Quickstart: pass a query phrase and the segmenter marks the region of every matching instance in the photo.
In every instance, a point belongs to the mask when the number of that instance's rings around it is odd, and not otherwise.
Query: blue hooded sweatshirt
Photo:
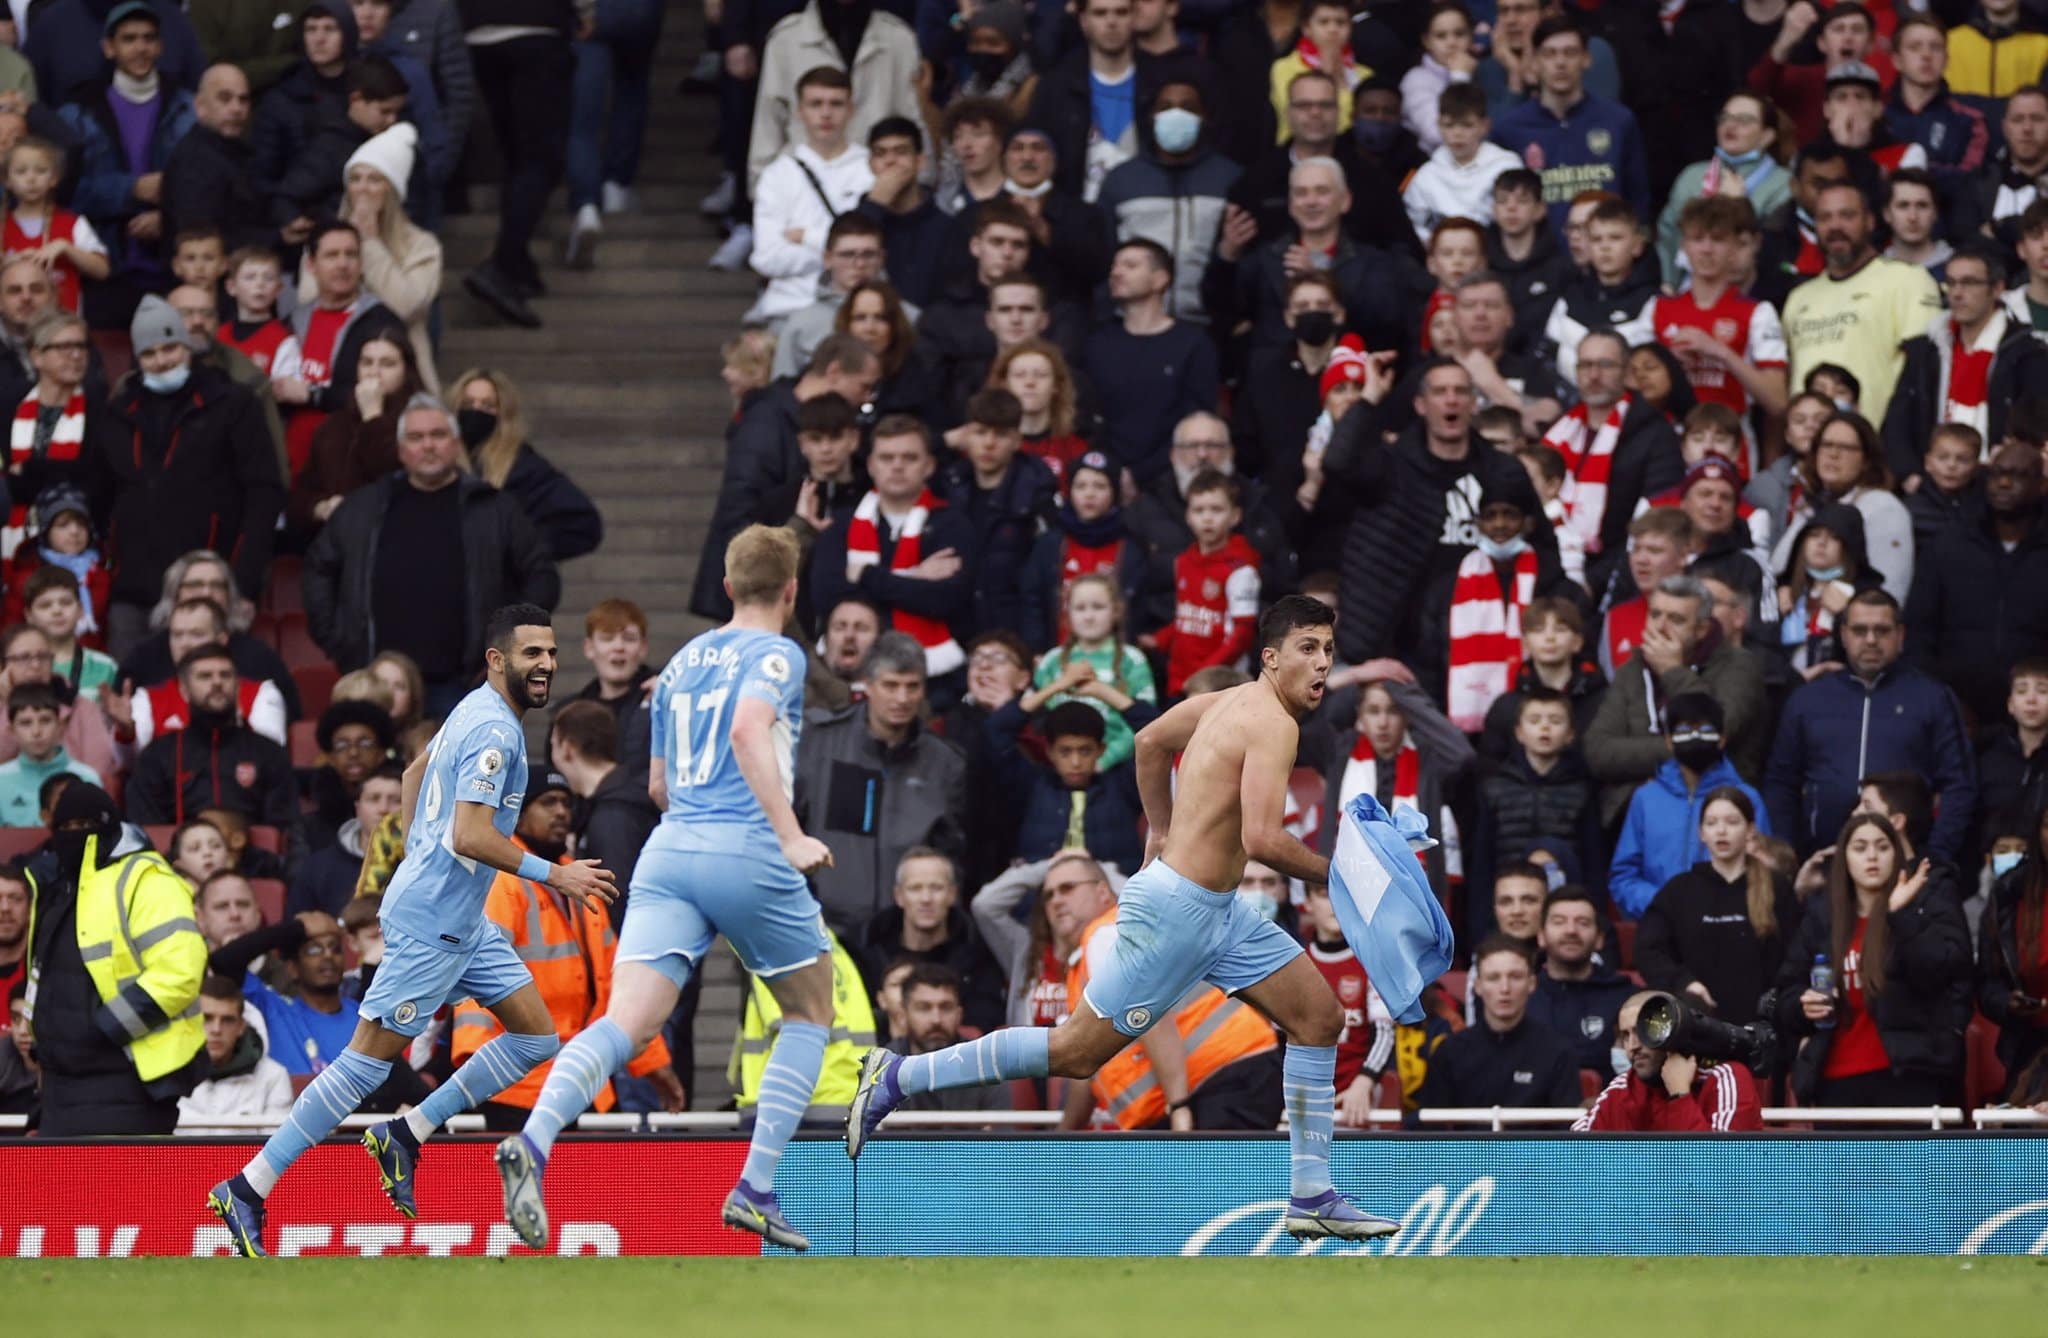
[[[1771,830],[1768,814],[1759,793],[1741,778],[1725,756],[1700,777],[1697,787],[1688,793],[1677,759],[1666,759],[1652,779],[1640,786],[1632,797],[1616,845],[1610,872],[1609,891],[1617,910],[1630,920],[1640,919],[1664,884],[1708,857],[1698,832],[1704,796],[1725,785],[1746,793],[1755,807],[1757,830],[1769,835]]]

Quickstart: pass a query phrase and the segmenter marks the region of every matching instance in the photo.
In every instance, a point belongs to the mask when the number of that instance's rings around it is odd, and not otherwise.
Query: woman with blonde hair
[[[465,371],[454,383],[450,397],[473,470],[485,482],[512,495],[547,542],[551,559],[558,562],[593,552],[603,540],[602,518],[587,495],[527,441],[521,397],[516,383],[503,371],[481,366]]]
[[[344,676],[336,686],[334,699],[343,699],[342,685],[361,674],[369,676],[380,690],[378,695],[361,694],[364,699],[375,701],[389,713],[398,731],[398,753],[408,762],[423,749],[438,727],[439,722],[423,715],[426,692],[423,674],[410,656],[398,650],[385,650],[376,655],[364,669]]]

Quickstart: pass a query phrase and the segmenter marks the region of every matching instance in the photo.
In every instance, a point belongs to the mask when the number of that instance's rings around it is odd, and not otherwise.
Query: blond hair
[[[759,605],[773,602],[797,575],[800,553],[796,537],[786,528],[754,524],[744,529],[729,542],[725,554],[726,579],[734,605]]]
[[[497,423],[493,433],[469,453],[474,473],[495,488],[503,489],[526,435],[520,396],[516,385],[506,373],[487,367],[477,367],[465,371],[456,381],[449,393],[449,403],[460,405],[469,382],[480,380],[489,382],[495,391],[497,400]]]

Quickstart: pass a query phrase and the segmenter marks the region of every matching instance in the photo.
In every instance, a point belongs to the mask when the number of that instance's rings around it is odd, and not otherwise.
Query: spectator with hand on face
[[[75,694],[53,672],[54,656],[48,637],[35,625],[24,622],[0,631],[0,704],[8,700],[16,690],[29,685],[49,685],[57,692],[64,708],[64,722],[60,741],[68,757],[105,777],[119,772],[114,733],[109,728],[109,714],[91,698]],[[0,722],[0,761],[11,760],[23,750],[10,722]],[[118,711],[128,704],[120,693],[107,692],[109,706]]]
[[[292,526],[310,534],[323,524],[349,493],[398,469],[397,424],[406,403],[424,389],[411,344],[394,330],[386,330],[362,342],[352,401],[325,419],[314,432],[305,461],[294,478],[285,509]]]
[[[1621,1006],[1615,1040],[1629,1066],[1608,1085],[1572,1127],[1581,1132],[1758,1132],[1763,1128],[1760,1096],[1752,1072],[1738,1061],[1724,1060],[1703,1064],[1698,1058],[1672,1050],[1654,1050],[1643,1043],[1637,1026],[1641,1009],[1651,994],[1647,990],[1630,996]]]
[[[360,781],[353,796],[350,817],[336,830],[333,841],[301,858],[288,890],[286,912],[293,915],[314,909],[338,917],[353,898],[369,836],[386,816],[399,810],[402,800],[402,770],[396,762],[382,761]],[[225,861],[226,849],[223,840],[220,857]]]

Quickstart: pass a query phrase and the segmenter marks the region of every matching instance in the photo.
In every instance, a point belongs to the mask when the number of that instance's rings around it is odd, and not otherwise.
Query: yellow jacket
[[[1951,93],[1966,97],[2005,99],[2019,88],[2038,82],[2048,61],[2048,34],[2024,30],[2010,30],[1995,36],[1973,23],[1955,27],[1948,32],[1948,62],[1945,75]]]
[[[818,1082],[812,1101],[813,1106],[847,1106],[856,1092],[862,1055],[877,1043],[873,1014],[860,973],[836,934],[831,934],[834,975],[834,1014]],[[738,1108],[747,1109],[758,1103],[761,1080],[781,1021],[780,1009],[763,980],[754,976],[749,982],[739,1030],[728,1068],[728,1079],[734,1084]]]

